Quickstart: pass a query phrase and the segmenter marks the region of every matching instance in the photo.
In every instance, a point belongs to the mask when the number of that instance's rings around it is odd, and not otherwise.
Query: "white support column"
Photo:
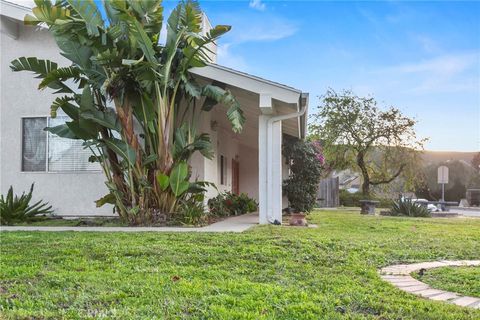
[[[269,152],[271,152],[271,161],[269,164],[269,169],[271,170],[269,182],[269,198],[268,205],[270,206],[269,215],[275,221],[282,222],[282,149],[282,121],[276,121],[271,124],[271,146]]]
[[[265,224],[272,223],[276,220],[282,222],[282,157],[281,153],[282,141],[282,125],[281,121],[271,122],[272,115],[260,115],[259,118],[259,205],[259,224]]]
[[[259,154],[258,162],[259,174],[258,172],[259,190],[259,224],[268,224],[267,207],[268,196],[267,191],[267,183],[268,179],[267,166],[267,151],[268,153],[267,135],[268,119],[271,117],[263,115],[259,115],[259,124],[258,145],[259,149],[258,156]]]

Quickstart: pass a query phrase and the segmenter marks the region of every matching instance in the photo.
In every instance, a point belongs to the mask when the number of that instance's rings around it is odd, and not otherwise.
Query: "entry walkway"
[[[243,215],[231,217],[204,227],[87,227],[51,226],[1,226],[0,231],[35,231],[54,232],[65,231],[88,232],[238,232],[242,232],[258,224],[258,213],[251,213]]]

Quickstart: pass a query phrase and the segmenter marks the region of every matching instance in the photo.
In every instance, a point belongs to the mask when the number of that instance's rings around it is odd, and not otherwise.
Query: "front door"
[[[239,162],[234,159],[232,159],[232,193],[239,195]]]

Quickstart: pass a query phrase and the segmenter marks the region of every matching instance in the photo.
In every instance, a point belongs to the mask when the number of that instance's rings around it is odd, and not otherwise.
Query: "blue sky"
[[[319,97],[330,87],[336,90],[351,89],[359,95],[371,94],[386,105],[392,105],[418,120],[417,132],[420,137],[429,137],[430,141],[426,145],[427,150],[480,151],[480,2],[449,2],[439,1],[417,2],[377,1],[373,2],[279,1],[204,1],[199,2],[213,24],[232,24],[232,31],[219,41],[218,63],[292,86],[310,93],[310,109],[313,113],[318,105]],[[177,1],[166,1],[165,12],[167,16]]]

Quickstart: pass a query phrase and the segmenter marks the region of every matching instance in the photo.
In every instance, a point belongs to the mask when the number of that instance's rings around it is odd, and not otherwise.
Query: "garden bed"
[[[12,226],[31,226],[66,227],[129,227],[129,225],[121,220],[117,217],[71,217],[54,216],[50,217],[38,217],[28,221],[9,224]],[[207,216],[205,219],[203,224],[199,225],[191,225],[183,224],[177,221],[169,221],[147,225],[144,227],[200,227],[209,225],[226,219],[230,216]]]

